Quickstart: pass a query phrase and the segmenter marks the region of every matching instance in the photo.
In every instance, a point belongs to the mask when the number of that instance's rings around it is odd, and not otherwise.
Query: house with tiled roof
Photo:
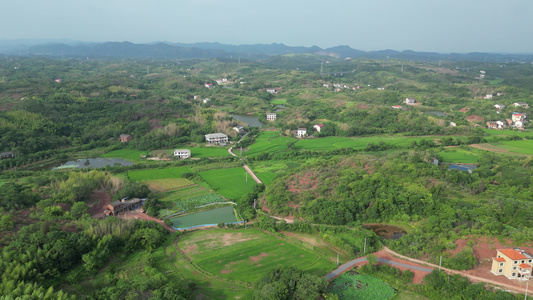
[[[532,267],[533,259],[533,255],[519,248],[510,248],[506,249],[497,249],[497,257],[492,258],[492,263],[491,272],[495,275],[503,275],[509,279],[528,280],[531,276]]]

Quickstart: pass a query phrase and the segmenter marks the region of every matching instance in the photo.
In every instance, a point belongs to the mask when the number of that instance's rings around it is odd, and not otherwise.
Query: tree
[[[81,219],[83,216],[88,214],[88,210],[89,208],[87,204],[83,202],[76,202],[72,207],[70,213],[71,211],[72,216],[77,219]]]

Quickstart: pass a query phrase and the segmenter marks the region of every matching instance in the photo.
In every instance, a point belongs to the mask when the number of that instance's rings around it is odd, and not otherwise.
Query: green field
[[[400,147],[408,147],[412,141],[420,141],[422,137],[380,136],[373,136],[371,137],[354,138],[342,137],[329,137],[313,139],[300,139],[293,147],[294,149],[307,150],[332,150],[340,148],[353,148],[359,150],[364,149],[368,144],[372,143],[376,144],[380,142]]]
[[[264,152],[273,153],[283,152],[288,149],[288,145],[292,143],[297,140],[295,138],[284,136],[280,136],[280,132],[262,132],[256,139],[254,144],[249,146],[249,150],[244,155],[250,156],[254,156]]]
[[[395,294],[394,289],[379,279],[365,275],[345,273],[334,280],[334,282],[330,285],[329,290],[334,293],[337,294],[340,300],[363,299],[388,300],[393,298]]]
[[[230,155],[227,148],[215,147],[196,147],[192,148],[188,148],[191,150],[191,157],[194,158],[211,157],[230,156]]]
[[[247,193],[252,192],[256,184],[250,175],[246,176],[246,171],[240,167],[235,168],[218,169],[203,171],[198,173],[213,189],[217,193],[228,199],[237,200]]]
[[[186,187],[181,189],[164,192],[159,194],[159,202],[163,208],[159,212],[159,216],[161,217],[183,210],[182,205],[180,205],[180,202],[185,201],[192,198],[204,196],[212,194],[213,193],[204,187],[195,185],[195,186]]]
[[[188,172],[192,172],[191,168],[185,167],[177,167],[173,168],[155,169],[150,169],[136,170],[128,171],[128,178],[133,181],[155,180],[159,179],[176,178],[181,178],[183,174]]]
[[[153,190],[160,192],[164,192],[168,191],[182,188],[190,186],[195,185],[195,183],[188,179],[184,178],[167,178],[165,179],[149,180],[142,182],[147,185]]]
[[[265,184],[267,184],[267,185],[271,183],[277,174],[273,172],[265,172],[263,173],[255,173],[258,178]]]
[[[515,141],[503,141],[493,144],[498,147],[509,151],[512,152],[524,154],[533,155],[533,140],[519,140]]]
[[[262,277],[266,272],[279,266],[293,266],[317,275],[322,276],[335,268],[335,264],[316,252],[304,248],[291,243],[287,240],[266,233],[257,229],[239,230],[226,230],[216,229],[192,232],[182,236],[178,242],[178,246],[190,257],[193,262],[211,274],[232,280],[252,283]]]
[[[479,159],[478,155],[473,152],[466,150],[455,148],[451,148],[449,149],[438,153],[438,155],[442,160],[445,163],[477,163]]]
[[[195,213],[183,216],[170,219],[170,220],[175,228],[186,228],[201,225],[207,224],[230,223],[237,222],[234,211],[233,206],[225,206],[223,207],[217,208],[197,213]]]
[[[287,104],[287,100],[285,99],[277,99],[270,101],[271,104],[278,105],[285,105]]]
[[[100,156],[102,157],[109,158],[120,158],[127,159],[127,160],[139,162],[141,157],[141,156],[145,155],[150,152],[148,151],[143,151],[131,149],[120,149],[118,150],[114,150],[104,154]]]

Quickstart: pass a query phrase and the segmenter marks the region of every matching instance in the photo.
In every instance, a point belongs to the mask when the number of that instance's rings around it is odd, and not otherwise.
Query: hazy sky
[[[388,49],[444,52],[533,52],[533,0],[331,0],[327,1],[305,0],[127,0],[12,0],[3,2],[0,8],[0,39],[69,39],[98,42],[111,41],[127,41],[138,43],[161,41],[190,43],[199,42],[217,42],[231,44],[282,43],[292,46],[309,46],[316,45],[323,48],[339,45],[347,45],[353,48],[367,51]]]

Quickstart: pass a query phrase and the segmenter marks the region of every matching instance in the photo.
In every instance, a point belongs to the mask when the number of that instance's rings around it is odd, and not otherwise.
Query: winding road
[[[246,164],[243,159],[239,157],[240,160],[243,162],[243,167],[249,175],[253,178],[256,183],[262,184],[262,182],[253,172]],[[237,157],[239,156],[236,155],[232,152],[233,146],[229,148],[228,151],[232,156]],[[243,139],[246,135],[243,135],[239,141]]]

